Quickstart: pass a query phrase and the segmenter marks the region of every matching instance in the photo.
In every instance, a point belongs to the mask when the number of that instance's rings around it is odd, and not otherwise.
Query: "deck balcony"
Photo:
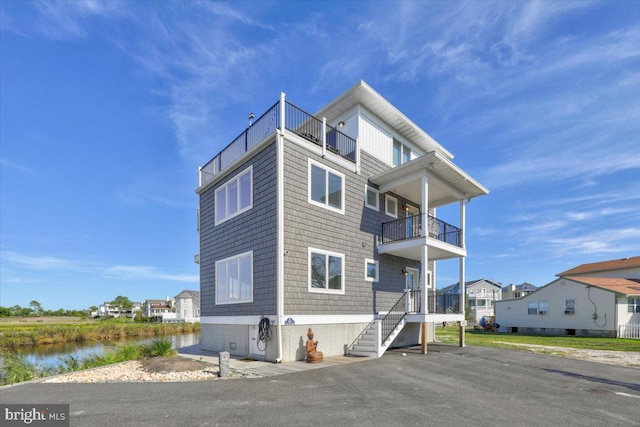
[[[462,230],[428,214],[418,214],[399,219],[382,224],[381,237],[378,249],[380,253],[386,253],[416,260],[421,260],[421,246],[429,246],[429,260],[439,260],[463,256],[465,251],[462,245]],[[426,228],[422,227],[426,222]]]
[[[329,153],[344,159],[358,168],[359,163],[357,141],[327,123],[325,118],[320,119],[308,113],[283,98],[285,94],[281,94],[281,99],[257,119],[218,154],[203,166],[199,168],[199,190],[214,181],[246,154],[266,141],[271,140],[278,130],[283,133],[287,131],[316,145],[322,149],[323,156]]]

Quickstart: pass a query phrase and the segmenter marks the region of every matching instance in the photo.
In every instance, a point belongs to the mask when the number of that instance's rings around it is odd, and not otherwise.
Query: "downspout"
[[[281,91],[280,98],[279,112],[280,116],[280,128],[276,137],[277,159],[277,296],[277,311],[276,315],[278,344],[278,355],[276,359],[276,363],[281,363],[283,356],[283,345],[282,330],[284,306],[284,204],[284,144],[285,122],[285,94]]]

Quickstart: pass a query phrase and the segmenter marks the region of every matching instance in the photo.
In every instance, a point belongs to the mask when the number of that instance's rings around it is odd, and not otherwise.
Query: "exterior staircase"
[[[381,357],[405,326],[406,322],[405,318],[408,312],[413,300],[419,299],[419,291],[413,290],[407,290],[383,318],[379,320],[373,320],[347,349],[347,355],[371,357]]]
[[[405,323],[404,318],[395,328],[386,340],[382,344],[378,344],[380,340],[378,332],[380,332],[380,325],[381,321],[373,321],[368,326],[353,344],[349,348],[347,352],[349,355],[369,357],[381,357],[404,327]]]

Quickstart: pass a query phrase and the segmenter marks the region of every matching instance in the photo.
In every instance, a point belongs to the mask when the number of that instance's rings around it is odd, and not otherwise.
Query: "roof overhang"
[[[489,190],[478,182],[443,155],[435,150],[401,165],[370,177],[371,182],[379,186],[381,192],[393,192],[416,202],[421,200],[421,194],[422,177],[426,176],[429,183],[429,207],[436,207],[488,194]]]
[[[330,121],[337,118],[346,113],[356,105],[358,104],[362,105],[381,119],[401,135],[413,143],[425,152],[436,151],[440,153],[445,157],[452,159],[453,155],[399,110],[362,80],[360,81],[320,110],[314,115],[317,117],[325,117]]]

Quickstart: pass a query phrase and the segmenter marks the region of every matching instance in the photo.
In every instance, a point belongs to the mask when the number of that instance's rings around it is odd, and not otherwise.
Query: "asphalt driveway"
[[[630,368],[494,348],[470,347],[464,349],[435,344],[427,356],[404,350],[388,352],[383,358],[266,378],[176,383],[43,384],[33,383],[4,388],[0,392],[1,403],[70,403],[71,426],[261,426],[552,426],[640,426],[640,368]]]

